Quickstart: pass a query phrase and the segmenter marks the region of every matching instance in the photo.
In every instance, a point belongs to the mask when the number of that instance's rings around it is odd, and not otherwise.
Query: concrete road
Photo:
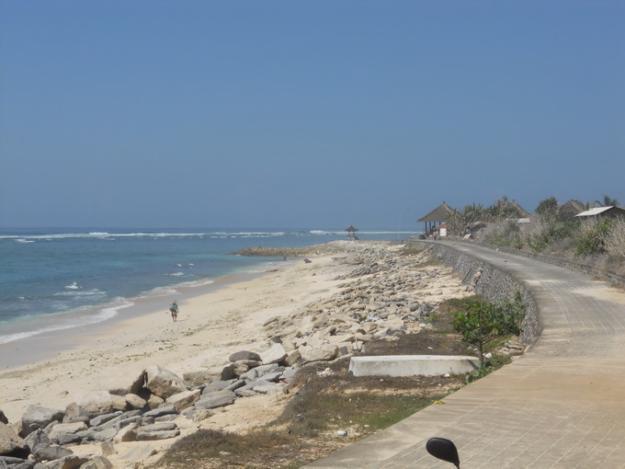
[[[453,466],[435,460],[425,452],[425,443],[430,436],[449,437],[458,445],[462,468],[625,468],[625,292],[610,287],[585,275],[534,260],[463,243],[446,243],[511,272],[530,286],[536,297],[544,330],[534,347],[511,364],[447,397],[442,405],[433,405],[386,429],[338,451],[327,458],[309,465],[316,468],[446,468]]]

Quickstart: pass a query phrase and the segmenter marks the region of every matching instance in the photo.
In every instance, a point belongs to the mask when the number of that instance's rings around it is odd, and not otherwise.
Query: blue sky
[[[312,2],[106,1],[0,1],[0,226],[211,227],[339,227],[351,223],[365,227],[416,228],[415,218],[444,200],[457,207],[473,202],[489,203],[504,193],[532,209],[544,197],[595,199],[606,193],[625,201],[625,3],[621,1],[445,1],[316,1]]]

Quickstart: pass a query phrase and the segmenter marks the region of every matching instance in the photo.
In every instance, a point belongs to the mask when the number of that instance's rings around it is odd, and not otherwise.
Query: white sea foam
[[[78,232],[64,233],[21,235],[0,235],[0,240],[6,239],[13,240],[17,242],[33,242],[36,240],[45,240],[49,241],[61,239],[77,238],[81,238],[105,240],[112,240],[116,238],[178,238],[203,237],[236,238],[254,238],[281,237],[289,234],[283,231],[241,231],[235,232],[213,231],[208,231],[204,232],[134,232],[130,233],[106,232]]]
[[[173,272],[175,273],[171,273],[167,274],[168,276],[175,277],[179,277],[184,276],[184,273],[182,272]]]
[[[36,242],[33,240],[21,238],[13,239],[16,241],[14,242],[25,244],[32,243]]]
[[[53,296],[58,297],[102,297],[106,295],[107,292],[97,289],[84,290],[80,290],[72,289],[69,291],[63,291],[55,293]]]
[[[74,290],[78,290],[80,287],[77,282],[72,282],[71,284],[67,285],[64,287],[65,289]]]
[[[120,310],[128,308],[135,304],[129,301],[124,301],[120,304],[110,306],[100,309],[97,313],[76,318],[73,314],[71,318],[56,316],[56,320],[60,323],[57,325],[49,326],[33,330],[0,335],[0,344],[4,344],[49,332],[53,332],[75,328],[99,323],[111,319],[117,315]]]

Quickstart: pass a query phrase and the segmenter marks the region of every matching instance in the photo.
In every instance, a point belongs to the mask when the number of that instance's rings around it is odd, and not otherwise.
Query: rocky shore
[[[201,367],[180,374],[155,364],[148,366],[136,376],[128,378],[128,385],[87,392],[79,399],[60,409],[33,404],[27,407],[20,419],[9,423],[0,411],[0,467],[53,469],[127,467],[143,467],[158,460],[163,451],[179,438],[206,427],[208,421],[214,428],[216,414],[227,415],[230,408],[236,409],[239,401],[271,396],[276,398],[263,404],[279,406],[292,392],[291,386],[299,369],[366,352],[368,343],[375,340],[396,341],[401,335],[415,333],[430,326],[429,315],[445,300],[474,294],[449,268],[432,263],[428,251],[408,250],[403,246],[384,243],[356,243],[337,242],[305,251],[313,258],[308,262],[313,265],[324,256],[332,256],[323,266],[324,272],[312,269],[311,276],[334,274],[332,284],[336,287],[303,307],[290,310],[288,303],[278,308],[279,314],[265,318],[257,333],[263,337],[266,345],[258,348],[242,348],[221,358],[225,363],[218,372],[212,367]],[[235,419],[241,416],[232,411]]]

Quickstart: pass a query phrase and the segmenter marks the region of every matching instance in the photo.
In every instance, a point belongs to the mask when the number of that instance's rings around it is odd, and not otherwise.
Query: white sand
[[[178,322],[174,324],[163,310],[118,322],[98,333],[87,343],[60,354],[53,359],[17,368],[9,369],[0,373],[0,407],[11,421],[18,420],[26,407],[34,403],[62,409],[69,403],[78,399],[88,391],[110,389],[126,386],[148,365],[158,364],[179,373],[207,368],[219,371],[226,363],[230,353],[243,349],[261,351],[269,346],[261,324],[270,317],[290,314],[309,303],[337,292],[335,276],[344,268],[331,262],[331,256],[316,256],[310,265],[301,261],[284,265],[253,280],[228,285],[216,291],[190,299],[180,305],[181,311]]]

